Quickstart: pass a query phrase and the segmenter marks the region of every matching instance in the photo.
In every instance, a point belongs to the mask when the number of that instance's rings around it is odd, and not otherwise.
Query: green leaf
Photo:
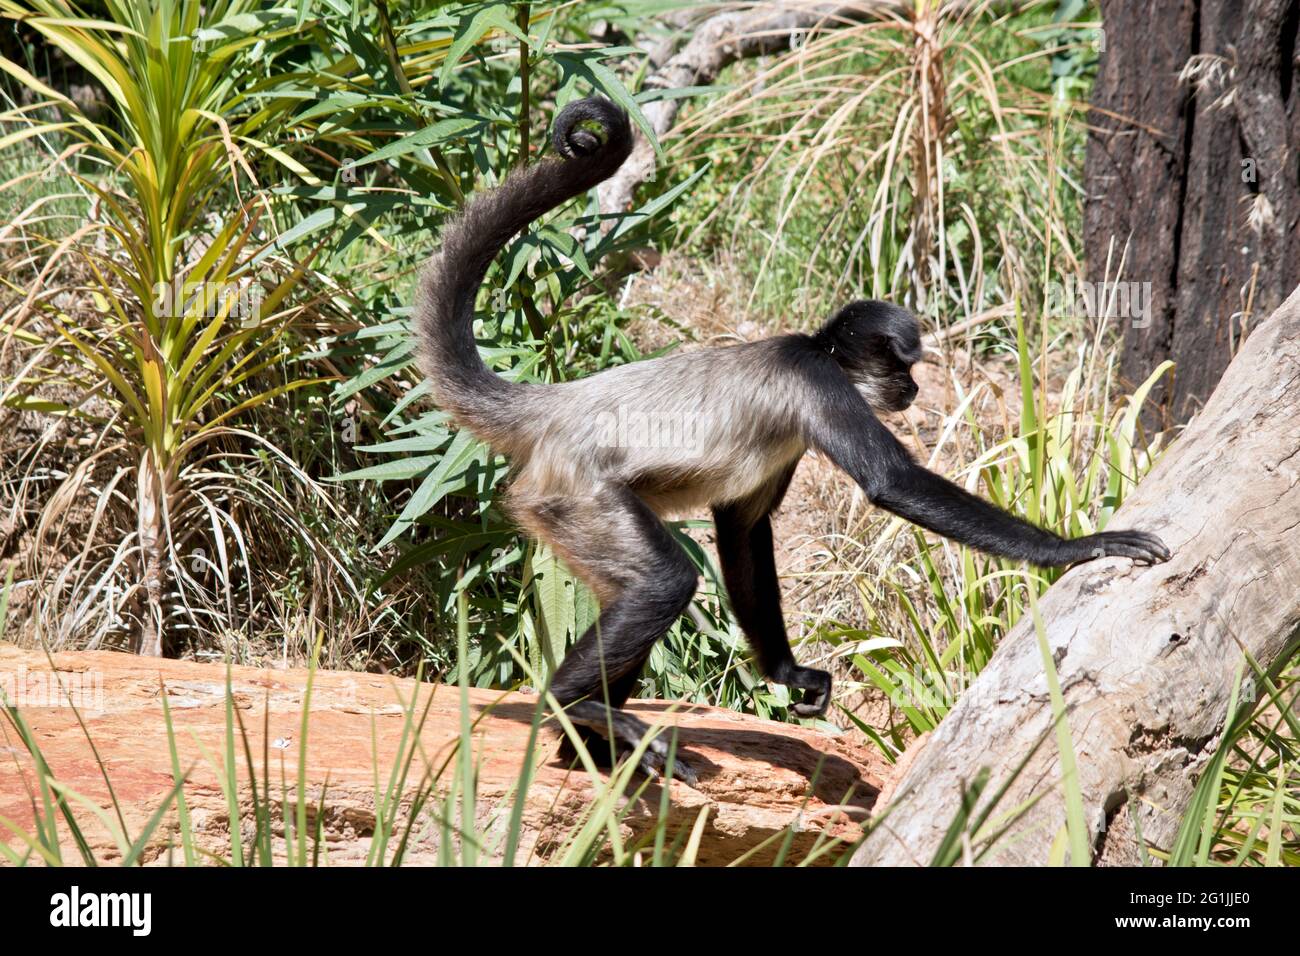
[[[553,62],[560,68],[562,89],[572,90],[574,78],[582,78],[627,111],[630,119],[642,132],[654,150],[659,163],[665,163],[665,156],[652,127],[635,99],[626,89],[615,73],[601,61],[618,52],[616,48],[605,47],[598,50],[557,52],[552,55]]]
[[[402,534],[421,516],[440,501],[446,494],[463,486],[468,475],[475,464],[486,468],[488,453],[487,447],[466,430],[461,430],[456,435],[447,451],[409,500],[398,518],[375,547],[377,551]]]
[[[465,138],[471,135],[482,136],[489,122],[483,117],[462,116],[439,121],[370,153],[354,163],[354,167],[392,159],[451,140]]]
[[[396,460],[335,476],[327,476],[324,480],[337,481],[351,481],[370,480],[381,481],[411,479],[437,464],[438,456],[428,455]]]
[[[532,585],[537,601],[543,631],[541,644],[547,672],[551,674],[564,655],[568,635],[573,629],[574,620],[573,581],[552,550],[544,545],[539,545],[534,555],[532,563],[533,577]]]
[[[490,32],[498,30],[508,33],[527,43],[527,37],[515,23],[513,5],[505,3],[493,3],[471,8],[471,12],[459,19],[454,30],[454,37],[439,75],[439,84],[446,87],[454,69],[466,52]]]

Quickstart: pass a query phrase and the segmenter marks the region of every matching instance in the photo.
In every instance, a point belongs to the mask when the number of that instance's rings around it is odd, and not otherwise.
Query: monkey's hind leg
[[[654,642],[660,638],[689,603],[697,583],[694,566],[681,554],[682,565],[665,567],[666,575],[658,579],[643,578],[628,586],[568,654],[552,680],[551,691],[571,722],[583,733],[584,742],[597,761],[612,748],[614,759],[629,756],[652,729],[637,716],[620,709],[624,704]],[[668,771],[669,736],[663,731],[648,741],[638,763],[647,776],[663,775]],[[699,777],[679,750],[674,756],[672,774],[694,787]]]
[[[580,502],[571,498],[534,510],[528,523],[551,543],[574,571],[590,584],[605,604],[598,620],[569,652],[551,680],[551,691],[570,721],[579,728],[594,757],[613,749],[616,758],[630,753],[651,730],[645,722],[621,709],[655,642],[664,635],[689,603],[697,587],[697,570],[654,513],[628,489],[606,487]],[[648,776],[665,773],[669,751],[669,737],[662,732],[649,741],[639,762]],[[693,786],[698,776],[680,754],[674,758],[673,774]],[[609,741],[591,739],[595,733]]]

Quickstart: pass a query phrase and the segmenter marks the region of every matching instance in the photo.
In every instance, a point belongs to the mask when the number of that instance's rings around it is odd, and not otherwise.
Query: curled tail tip
[[[618,157],[620,163],[631,150],[632,134],[626,111],[605,97],[593,96],[567,104],[554,121],[553,145],[559,155],[569,160],[604,154]]]

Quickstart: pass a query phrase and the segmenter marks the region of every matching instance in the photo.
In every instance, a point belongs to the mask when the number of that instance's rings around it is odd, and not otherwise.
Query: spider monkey
[[[497,376],[480,359],[473,332],[475,298],[492,261],[510,239],[546,212],[598,185],[617,170],[631,151],[632,135],[626,114],[607,99],[595,97],[568,104],[554,121],[553,155],[511,173],[497,188],[474,196],[445,228],[440,248],[420,276],[414,316],[421,366],[442,409],[512,462],[508,508],[522,529],[547,542],[600,599],[601,616],[565,657],[551,681],[551,693],[588,740],[613,735],[607,746],[626,752],[648,732],[644,722],[622,709],[653,646],[692,601],[698,571],[662,523],[662,516],[705,506],[712,509],[722,570],[732,610],[768,679],[804,692],[792,707],[800,718],[821,715],[831,701],[830,674],[797,664],[785,636],[769,515],[780,505],[801,457],[811,448],[849,474],[872,503],[935,533],[987,553],[1040,566],[1060,566],[1113,554],[1153,564],[1171,556],[1158,537],[1138,531],[1110,531],[1069,540],[1010,515],[917,464],[875,413],[908,408],[918,391],[909,369],[922,356],[918,323],[905,309],[883,301],[856,301],[845,306],[812,334],[790,333],[751,343],[687,352],[614,367],[580,380],[549,384],[515,383]],[[662,772],[669,750],[662,737],[650,741],[641,765],[647,773]],[[685,761],[676,760],[676,774],[691,783],[696,777]]]

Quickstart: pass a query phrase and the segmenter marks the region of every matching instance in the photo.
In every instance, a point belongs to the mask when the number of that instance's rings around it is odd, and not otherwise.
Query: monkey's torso
[[[607,483],[630,487],[657,515],[677,515],[717,504],[747,500],[788,473],[808,448],[799,426],[798,389],[792,386],[784,355],[794,343],[789,336],[752,343],[677,354],[609,369],[585,379],[529,389],[521,418],[527,438],[504,450],[517,474],[512,486],[517,496],[586,496]]]

